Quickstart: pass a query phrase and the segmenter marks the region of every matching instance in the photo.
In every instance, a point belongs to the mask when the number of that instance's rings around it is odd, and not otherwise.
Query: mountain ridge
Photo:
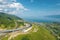
[[[21,23],[24,24],[23,19],[18,17],[14,15],[9,14],[0,12],[0,27],[3,28],[8,28],[9,30],[9,27],[14,28],[16,25],[16,23],[19,24],[20,27],[20,22],[21,20],[22,22]]]

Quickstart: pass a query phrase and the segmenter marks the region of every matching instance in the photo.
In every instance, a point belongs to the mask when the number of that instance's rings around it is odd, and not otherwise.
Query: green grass
[[[13,38],[10,40],[56,40],[56,37],[52,34],[51,33],[51,32],[44,27],[40,25],[34,24],[32,24],[32,29],[30,31],[29,30],[27,34],[21,34],[17,36],[13,39]],[[1,40],[8,40],[9,36],[5,37],[1,37],[4,39]],[[39,29],[35,32],[34,33],[34,29]]]
[[[41,25],[38,25],[38,24],[32,24],[32,29],[30,31],[28,31],[29,33],[28,34],[21,34],[21,35],[19,35],[13,39],[10,40],[56,40],[56,37],[50,32],[50,30],[46,29],[46,25],[41,26]],[[0,13],[0,28],[2,28],[2,29],[14,29],[15,28],[16,24],[15,24],[15,21],[17,23],[18,26],[17,28],[19,28],[21,25],[24,25],[24,21],[20,18],[13,15],[5,14],[5,13]],[[57,33],[58,35],[60,35],[60,32],[59,32],[60,31],[59,28],[60,28],[60,23],[59,23],[59,26],[58,26],[58,23],[56,24],[53,23],[54,25],[53,25],[54,27],[51,27],[52,28],[52,30],[54,29],[55,30],[59,31]],[[8,37],[2,37],[3,38],[2,40],[8,40],[9,36]],[[37,32],[34,32],[34,29],[37,29]],[[16,20],[20,20],[23,21],[23,22],[20,22]],[[58,27],[57,27],[58,26]]]
[[[24,34],[20,35],[13,39],[14,40],[56,40],[56,38],[51,34],[50,33],[48,30],[41,26],[35,25],[34,23],[33,28],[33,29],[36,28],[38,28],[38,31],[37,32],[33,32],[33,30],[31,30],[29,34]]]
[[[9,36],[10,35],[4,35],[6,36],[1,36],[0,39],[3,40],[8,40]]]
[[[4,13],[1,13],[0,11],[0,28],[5,29],[14,29],[16,26],[16,22],[18,25],[19,28],[21,26],[19,25],[24,25],[24,22],[22,18],[17,17],[17,16]],[[23,22],[20,22],[21,20]],[[18,21],[19,19],[20,21]]]

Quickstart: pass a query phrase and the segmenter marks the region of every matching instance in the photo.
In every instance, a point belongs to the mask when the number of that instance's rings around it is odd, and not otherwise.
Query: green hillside
[[[18,31],[10,33],[6,33],[5,35],[0,36],[1,40],[9,40],[9,38],[12,38],[10,40],[57,40],[60,35],[60,31],[59,33],[60,29],[59,30],[60,26],[60,23],[30,23],[32,26],[31,25],[32,29],[28,30],[30,31],[24,32]],[[23,22],[25,21],[21,18],[17,17],[17,16],[4,13],[0,13],[0,29],[11,29],[20,28],[20,26],[24,26],[24,23],[29,23],[27,22]],[[16,37],[13,36],[16,35],[18,36],[14,36]],[[18,35],[16,34],[20,34]],[[56,36],[57,34],[57,38]],[[23,30],[24,30],[24,29],[23,28]],[[3,34],[4,34],[4,33],[3,32]],[[53,33],[54,33],[54,34],[53,35]],[[56,34],[56,35],[55,36],[55,34]]]
[[[33,27],[29,32],[28,34],[23,34],[16,37],[13,39],[12,37],[12,40],[56,40],[55,36],[51,34],[51,32],[44,27],[36,24],[33,24],[32,27]]]
[[[24,22],[21,21],[23,21],[22,18],[17,17],[17,16],[4,13],[1,13],[0,11],[0,28],[1,28],[5,29],[3,28],[12,29],[17,26],[19,27],[22,23],[23,26]]]
[[[57,37],[58,40],[60,40],[60,23],[57,22],[53,22],[53,23],[48,24],[46,23],[46,28],[52,32],[53,35],[55,35]],[[52,31],[51,31],[52,30]]]
[[[43,26],[35,24],[32,24],[32,28],[29,32],[28,30],[28,33],[22,33],[15,37],[13,39],[13,37],[9,40],[57,40],[55,36],[53,34],[52,35],[50,31]],[[6,38],[5,36],[1,38],[3,39],[1,40],[8,40],[10,36],[9,34]]]

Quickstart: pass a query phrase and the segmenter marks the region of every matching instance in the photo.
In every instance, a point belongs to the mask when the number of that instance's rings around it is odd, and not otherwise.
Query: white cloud
[[[0,0],[0,12],[5,12],[11,14],[13,14],[23,12],[28,10],[28,9],[24,7],[21,3],[16,2],[16,0]]]
[[[17,8],[20,9],[18,8],[26,10],[26,8],[24,8],[24,6],[20,3],[13,3],[8,6],[11,8]]]
[[[0,0],[1,3],[3,0]]]

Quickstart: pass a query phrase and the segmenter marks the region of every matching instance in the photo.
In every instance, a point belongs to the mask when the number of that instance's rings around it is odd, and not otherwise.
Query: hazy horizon
[[[8,0],[10,1],[6,0],[0,0],[0,12],[4,12],[10,14],[11,14],[24,18],[32,18],[33,20],[36,19],[45,19],[50,20],[48,19],[52,20],[56,20],[56,21],[60,20],[60,16],[58,18],[57,16],[60,15],[60,4],[60,0]],[[51,16],[52,15],[55,17],[45,17],[47,16]],[[54,15],[55,15],[55,16],[54,16]]]

